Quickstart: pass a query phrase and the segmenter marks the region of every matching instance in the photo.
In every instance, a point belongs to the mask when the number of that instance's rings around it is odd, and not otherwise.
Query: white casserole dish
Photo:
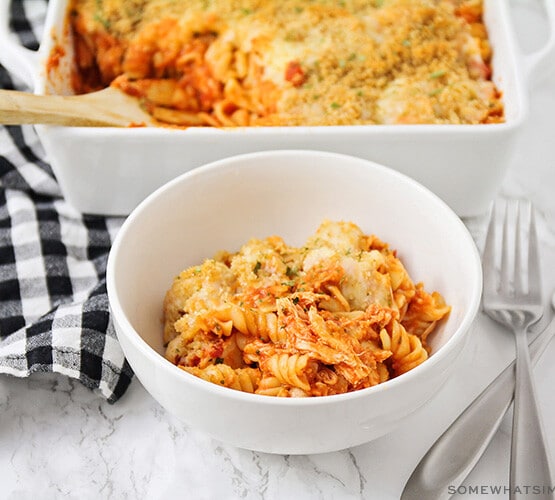
[[[502,124],[474,125],[396,125],[301,127],[269,127],[229,129],[199,128],[176,130],[153,128],[88,128],[40,126],[36,128],[67,201],[82,213],[114,215],[126,215],[143,199],[161,185],[182,173],[206,163],[236,154],[273,149],[314,149],[349,154],[384,164],[412,177],[436,193],[460,216],[473,216],[485,212],[500,186],[508,167],[511,154],[516,146],[519,132],[527,113],[527,90],[535,70],[553,52],[555,41],[553,30],[542,50],[523,56],[516,40],[506,0],[485,0],[485,19],[493,52],[493,80],[503,93],[506,121]],[[9,1],[0,2],[0,63],[21,78],[38,94],[72,94],[69,81],[72,53],[65,22],[66,0],[50,0],[43,38],[38,54],[23,48],[9,34]],[[54,43],[59,43],[67,49],[58,71],[47,74],[45,64]],[[555,24],[555,3],[543,0],[550,27]]]

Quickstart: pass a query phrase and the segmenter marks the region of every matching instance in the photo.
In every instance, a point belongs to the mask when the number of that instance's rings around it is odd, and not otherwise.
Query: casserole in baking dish
[[[231,155],[268,149],[317,149],[350,154],[385,164],[411,176],[438,194],[461,216],[483,213],[501,184],[526,111],[526,87],[532,71],[553,48],[553,35],[541,52],[525,57],[520,54],[510,22],[507,2],[500,0],[484,0],[484,18],[492,51],[492,81],[502,94],[504,122],[487,124],[347,125],[315,125],[236,127],[232,128],[192,127],[186,129],[156,128],[134,128],[122,129],[40,126],[36,127],[67,200],[83,213],[126,215],[147,195],[168,180],[185,171],[211,161]],[[50,0],[43,41],[38,54],[31,53],[15,44],[7,32],[8,3],[2,3],[0,40],[7,49],[0,54],[0,60],[6,67],[27,80],[36,93],[73,94],[73,44],[66,20],[67,4],[64,0]],[[54,71],[48,57],[57,47],[59,61]],[[551,21],[555,18],[553,2],[544,2]]]
[[[456,124],[497,123],[503,121],[503,110],[499,92],[491,80],[491,49],[482,17],[482,0],[353,0],[338,2],[286,0],[243,0],[239,2],[194,0],[179,4],[169,0],[112,1],[70,0],[69,21],[75,55],[73,86],[78,93],[100,90],[110,84],[139,99],[145,108],[161,122],[186,126],[297,126],[399,124]],[[54,51],[51,67],[58,61],[58,51]]]

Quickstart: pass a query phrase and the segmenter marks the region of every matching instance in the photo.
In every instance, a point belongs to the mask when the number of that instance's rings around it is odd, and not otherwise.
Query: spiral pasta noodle
[[[258,386],[260,381],[260,375],[259,371],[251,368],[247,368],[233,369],[227,365],[222,364],[210,365],[204,368],[192,367],[185,367],[181,366],[182,369],[204,380],[226,387],[246,392],[253,393]]]
[[[428,358],[428,354],[422,345],[421,340],[416,335],[410,334],[406,331],[402,324],[395,322],[391,322],[389,331],[385,328],[379,333],[383,348],[391,352],[391,358],[390,358],[392,370],[394,375],[400,375],[408,371],[422,363]]]
[[[351,222],[324,221],[302,247],[290,247],[278,236],[249,240],[237,253],[219,252],[215,257],[181,272],[167,291],[164,302],[164,336],[167,359],[184,370],[202,379],[227,388],[268,396],[291,397],[330,396],[374,386],[413,369],[429,357],[427,338],[451,310],[439,292],[426,292],[422,283],[414,283],[396,253],[375,236],[364,234],[360,228]]]

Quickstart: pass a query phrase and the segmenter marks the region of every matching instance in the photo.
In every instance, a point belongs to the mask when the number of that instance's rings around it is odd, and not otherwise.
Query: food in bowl
[[[438,292],[427,293],[422,283],[414,284],[396,252],[374,235],[366,235],[355,223],[326,220],[301,247],[288,246],[280,236],[250,240],[234,253],[223,251],[199,265],[190,266],[176,277],[164,300],[164,339],[167,344],[166,358],[184,370],[207,381],[234,389],[263,395],[286,397],[326,396],[354,391],[373,386],[413,369],[428,358],[426,339],[438,323],[451,310]]]
[[[72,81],[75,93],[88,92],[112,85],[140,99],[146,110],[161,123],[183,126],[291,126],[394,124],[472,124],[504,122],[504,109],[500,92],[492,81],[491,50],[483,17],[482,0],[350,0],[338,2],[287,0],[258,1],[198,0],[193,1],[155,0],[123,1],[71,0],[68,11],[74,43],[75,64]],[[59,51],[57,46],[52,55],[53,66],[59,60]]]

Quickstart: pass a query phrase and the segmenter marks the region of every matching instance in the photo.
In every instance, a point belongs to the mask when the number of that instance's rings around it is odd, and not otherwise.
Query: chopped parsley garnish
[[[106,18],[102,16],[102,1],[100,0],[96,0],[96,9],[97,9],[94,15],[94,20],[99,23],[103,25],[103,26],[107,31],[110,27],[110,23]]]
[[[293,278],[298,275],[298,271],[296,268],[292,268],[289,266],[287,266],[286,269],[285,273],[289,278]]]
[[[94,16],[94,20],[99,23],[107,30],[111,29],[110,28],[110,22],[105,18],[100,15],[101,14],[97,12]]]
[[[427,94],[431,97],[432,97],[437,95],[441,93],[445,88],[446,87],[440,87],[436,89],[435,89]]]
[[[430,78],[433,79],[441,78],[442,76],[446,75],[447,71],[445,70],[439,70],[430,74]]]

